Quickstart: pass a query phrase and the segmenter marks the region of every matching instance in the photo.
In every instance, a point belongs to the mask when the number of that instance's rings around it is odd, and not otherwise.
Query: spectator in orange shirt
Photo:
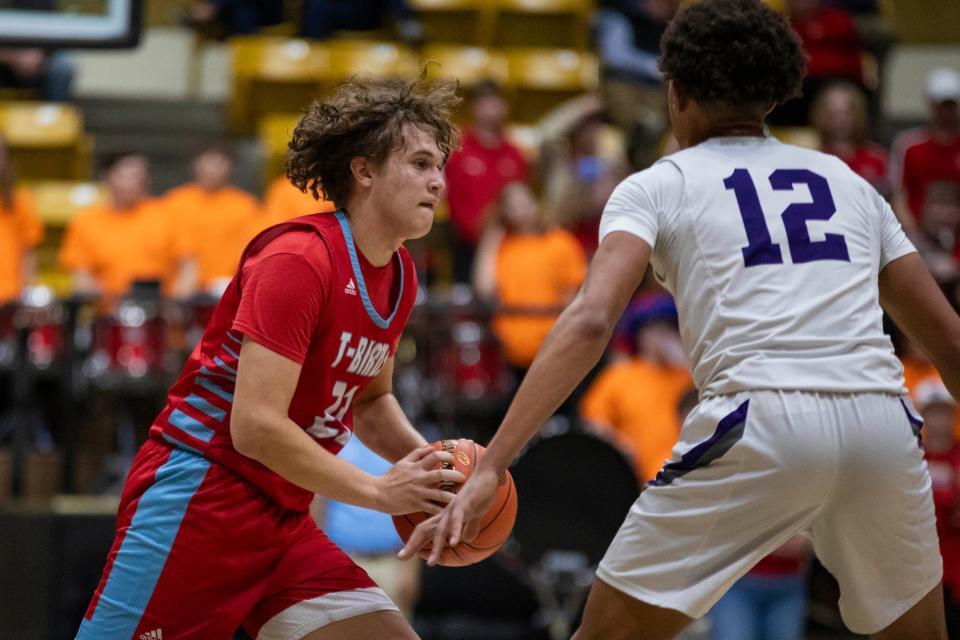
[[[505,186],[500,194],[495,222],[485,232],[478,249],[473,281],[479,296],[497,301],[500,309],[493,319],[492,328],[503,345],[508,362],[515,368],[521,370],[528,368],[560,312],[572,299],[585,276],[586,264],[583,252],[575,237],[563,229],[546,227],[539,205],[529,186],[522,182],[513,182]]]
[[[301,191],[291,183],[284,174],[274,179],[269,185],[266,192],[261,212],[253,220],[253,225],[248,234],[250,238],[268,227],[285,221],[295,217],[316,213],[333,211],[335,208],[332,202],[322,198],[318,200],[310,193],[306,193]]]
[[[35,276],[36,259],[33,249],[43,237],[43,226],[36,212],[32,195],[27,190],[15,187],[15,179],[4,139],[0,136],[0,304],[5,304],[19,297],[23,287],[31,284]]]
[[[149,162],[143,155],[122,153],[110,157],[104,164],[102,178],[108,192],[108,204],[101,206],[94,206],[80,212],[69,222],[59,256],[61,264],[72,272],[74,291],[78,293],[100,293],[109,296],[121,296],[128,293],[133,283],[139,280],[158,280],[165,284],[165,290],[176,295],[189,295],[186,283],[191,280],[186,265],[178,263],[172,228],[164,207],[148,195]]]
[[[171,190],[163,200],[170,223],[175,231],[174,239],[178,258],[195,263],[195,280],[184,284],[186,294],[196,287],[218,295],[233,276],[254,219],[258,215],[259,204],[254,197],[230,184],[234,160],[227,150],[218,146],[203,149],[193,161],[194,182]]]
[[[631,310],[625,319],[629,332],[634,336],[635,354],[631,359],[614,362],[601,372],[588,390],[580,405],[582,417],[596,428],[609,432],[632,455],[638,479],[644,483],[653,479],[669,457],[678,437],[681,420],[678,410],[680,402],[693,386],[677,327],[677,311],[671,298],[665,294],[645,294],[631,306]]]

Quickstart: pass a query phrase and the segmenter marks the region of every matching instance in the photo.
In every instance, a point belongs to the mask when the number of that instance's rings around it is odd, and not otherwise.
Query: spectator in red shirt
[[[888,157],[886,152],[880,145],[868,140],[868,113],[866,97],[861,89],[848,81],[838,81],[828,85],[817,95],[812,110],[811,120],[820,137],[820,150],[838,157],[882,194],[889,195],[889,184],[887,180]]]
[[[774,112],[772,124],[784,126],[802,126],[807,124],[810,102],[824,84],[832,80],[844,79],[862,86],[864,78],[863,57],[864,49],[853,18],[841,9],[826,5],[820,0],[786,0],[785,7],[788,13],[791,26],[799,35],[808,58],[807,76],[804,81],[802,96],[783,105]]]
[[[948,284],[956,280],[960,271],[960,246],[957,242],[957,235],[960,230],[960,183],[946,182],[936,182],[929,185],[922,218],[919,223],[919,228],[913,240],[924,261],[937,281],[943,284]]]
[[[954,436],[954,422],[956,418],[956,405],[950,394],[939,379],[931,379],[919,385],[916,391],[917,406],[924,418],[923,440],[925,453],[931,479],[944,572],[943,579],[949,639],[960,638],[960,445]]]
[[[900,167],[898,189],[894,202],[894,208],[903,226],[909,231],[916,230],[918,221],[922,218],[929,185],[935,182],[945,181],[960,183],[960,72],[947,68],[934,69],[928,77],[927,92],[930,115],[928,126],[925,132],[919,136],[915,133],[903,134],[909,137],[912,143],[906,147]]]
[[[452,154],[446,166],[447,198],[454,235],[454,277],[457,282],[470,283],[473,258],[489,209],[499,195],[502,188],[508,183],[526,180],[528,168],[520,150],[505,138],[505,129],[508,118],[508,106],[498,85],[492,81],[484,81],[475,86],[470,93],[472,121],[464,132],[460,149]]]

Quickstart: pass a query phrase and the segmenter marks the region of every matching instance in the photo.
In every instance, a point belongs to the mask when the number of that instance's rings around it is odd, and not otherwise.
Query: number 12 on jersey
[[[796,264],[824,260],[838,260],[850,262],[849,253],[844,237],[839,234],[826,233],[823,241],[811,241],[807,224],[807,220],[829,220],[837,210],[826,178],[806,169],[777,169],[769,177],[770,185],[775,190],[792,191],[796,185],[803,184],[808,187],[812,198],[811,202],[790,204],[781,215],[786,230],[792,262]],[[772,241],[753,179],[747,169],[739,168],[723,181],[726,189],[734,192],[747,235],[748,245],[742,248],[746,267],[784,263],[780,245]]]

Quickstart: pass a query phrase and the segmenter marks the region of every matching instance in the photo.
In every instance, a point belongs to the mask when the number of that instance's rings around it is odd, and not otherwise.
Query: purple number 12
[[[806,184],[812,197],[812,202],[790,204],[782,214],[793,263],[804,263],[822,260],[833,260],[850,261],[847,245],[842,235],[827,233],[822,241],[812,241],[806,224],[808,220],[829,220],[837,210],[827,180],[820,175],[806,169],[778,169],[768,177],[773,190],[792,190],[798,184]],[[742,248],[746,267],[768,264],[784,264],[780,245],[772,241],[754,183],[747,169],[739,168],[724,180],[724,187],[734,192],[747,235],[748,245]]]

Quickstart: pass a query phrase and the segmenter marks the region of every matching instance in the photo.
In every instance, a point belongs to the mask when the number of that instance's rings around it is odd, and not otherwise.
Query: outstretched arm
[[[570,306],[561,314],[540,350],[509,409],[504,420],[471,477],[443,512],[419,525],[400,554],[403,559],[411,557],[432,538],[434,550],[429,561],[435,565],[444,546],[475,537],[480,519],[492,501],[497,486],[509,465],[521,449],[555,411],[600,358],[618,320],[640,282],[650,259],[651,247],[637,236],[624,232],[614,232],[605,237],[594,257],[584,285]]]
[[[922,348],[938,370],[945,384],[953,396],[960,401],[960,318],[949,303],[917,253],[911,253],[892,261],[880,272],[879,280],[881,305],[903,331]]]

